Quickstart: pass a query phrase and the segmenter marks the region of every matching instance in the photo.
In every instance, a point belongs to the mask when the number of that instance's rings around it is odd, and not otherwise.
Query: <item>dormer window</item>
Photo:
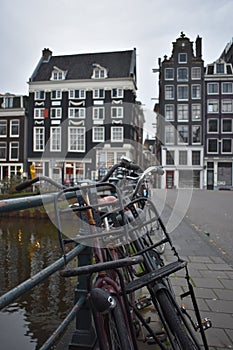
[[[224,70],[225,66],[224,68],[224,63],[217,63],[216,66],[216,73],[219,74],[224,74],[225,72],[225,68]]]
[[[92,78],[95,79],[103,79],[107,78],[107,69],[103,67],[98,64],[93,64],[93,71]]]
[[[67,72],[62,70],[57,67],[54,66],[53,68],[52,75],[50,79],[51,80],[64,80]]]

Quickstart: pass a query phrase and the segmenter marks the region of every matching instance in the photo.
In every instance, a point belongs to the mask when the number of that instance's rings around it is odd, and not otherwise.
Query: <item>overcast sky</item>
[[[145,105],[145,109],[152,110],[155,102],[152,98],[158,97],[158,77],[156,73],[152,73],[152,69],[158,67],[158,57],[170,56],[173,42],[180,36],[181,30],[194,42],[198,34],[202,38],[203,56],[205,64],[215,61],[233,36],[232,16],[233,12],[233,0],[120,0],[116,1],[110,0],[42,0],[38,1],[32,0],[0,0],[0,36],[1,40],[0,69],[0,93],[28,94],[28,81],[40,58],[43,48],[50,48],[54,55],[73,54],[125,50],[136,48],[137,52],[137,71],[138,99]]]

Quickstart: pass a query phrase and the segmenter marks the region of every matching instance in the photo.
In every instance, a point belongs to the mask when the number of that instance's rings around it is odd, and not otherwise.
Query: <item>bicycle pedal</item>
[[[139,298],[137,302],[136,301],[136,306],[138,310],[141,310],[151,305],[152,305],[151,300],[151,299],[145,296],[140,298]]]
[[[207,318],[203,318],[201,321],[201,325],[202,323],[203,330],[206,330],[212,327],[212,323],[210,319],[206,317]],[[195,326],[196,330],[200,330],[200,326],[196,321]]]

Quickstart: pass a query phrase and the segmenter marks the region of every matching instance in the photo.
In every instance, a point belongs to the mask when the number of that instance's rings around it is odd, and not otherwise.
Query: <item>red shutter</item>
[[[44,111],[44,118],[48,118],[49,114],[49,112],[48,108],[45,108]]]

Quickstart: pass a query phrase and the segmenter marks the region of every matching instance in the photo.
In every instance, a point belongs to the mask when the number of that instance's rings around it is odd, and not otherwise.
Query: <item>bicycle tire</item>
[[[171,333],[173,337],[174,342],[177,346],[173,349],[188,350],[196,350],[201,348],[197,347],[189,336],[185,330],[185,328],[175,309],[174,305],[172,305],[172,302],[167,294],[166,290],[164,289],[159,289],[156,294],[156,297],[162,312],[164,318]]]
[[[119,302],[117,299],[113,297],[116,303],[116,306],[108,312],[104,314],[98,313],[96,314],[96,318],[97,324],[96,324],[100,350],[134,350],[134,348],[128,332],[128,328]]]

